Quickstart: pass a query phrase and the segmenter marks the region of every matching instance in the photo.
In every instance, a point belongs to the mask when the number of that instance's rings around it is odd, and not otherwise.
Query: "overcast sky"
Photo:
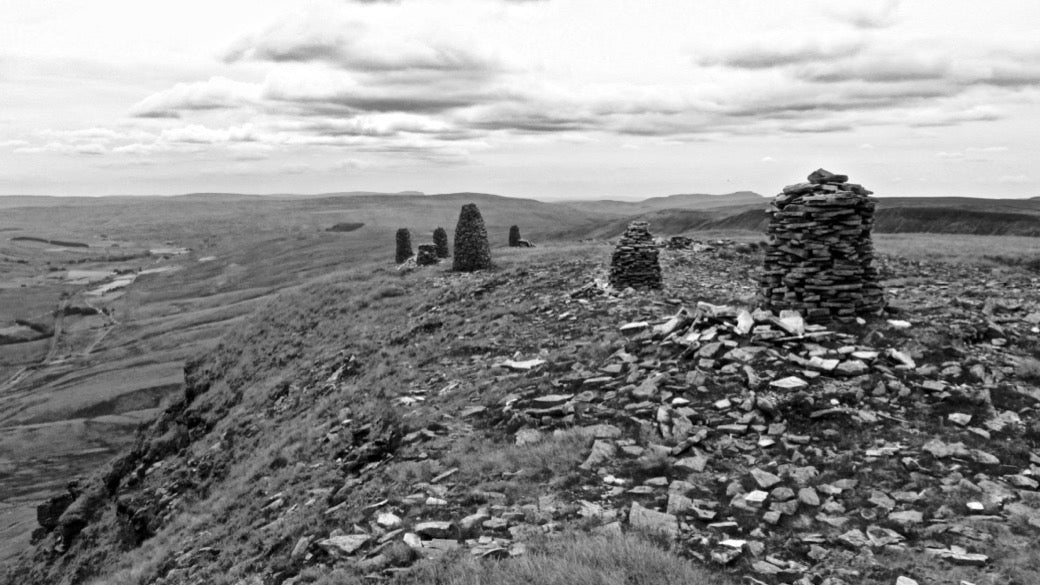
[[[477,191],[545,199],[641,196],[752,190],[769,196],[821,166],[859,181],[880,195],[1027,197],[1040,195],[1040,1],[973,1],[505,0],[298,1],[222,0],[163,2],[96,0],[3,0],[0,6],[0,194],[171,194],[199,191],[306,193],[353,190]]]

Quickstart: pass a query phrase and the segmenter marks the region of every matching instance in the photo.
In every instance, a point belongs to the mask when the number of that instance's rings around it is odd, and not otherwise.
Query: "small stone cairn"
[[[612,256],[609,279],[610,285],[617,289],[631,288],[662,289],[662,274],[658,258],[659,250],[649,230],[649,223],[644,221],[636,221],[631,223],[621,238]]]
[[[490,248],[485,225],[479,210],[475,204],[470,203],[462,207],[455,232],[453,270],[467,272],[491,268]]]
[[[876,269],[873,265],[874,251],[871,238],[876,200],[868,196],[873,193],[857,184],[848,183],[848,177],[820,169],[809,175],[808,182],[785,187],[775,198],[768,212],[772,217],[768,229],[770,241],[766,249],[761,291],[767,307],[774,310],[798,310],[807,320],[818,322],[833,320],[850,321],[856,316],[876,312],[885,305]]]
[[[443,227],[437,227],[433,233],[433,242],[436,248],[436,253],[438,258],[448,258],[450,254],[448,246],[448,239],[446,231]]]
[[[400,228],[396,234],[396,249],[395,260],[397,264],[401,264],[413,255],[410,233],[407,228]]]
[[[427,266],[439,263],[439,258],[437,252],[437,246],[434,244],[419,244],[416,262],[418,266]]]

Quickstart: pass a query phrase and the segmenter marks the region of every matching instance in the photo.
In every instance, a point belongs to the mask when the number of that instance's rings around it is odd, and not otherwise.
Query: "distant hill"
[[[1040,237],[1040,198],[1008,200],[954,197],[948,198],[900,198],[879,198],[874,231],[881,233],[958,233],[976,235],[1011,235]],[[676,233],[701,229],[740,229],[764,232],[770,219],[759,206],[750,206],[742,209],[732,209],[732,213],[722,217],[709,218],[704,214],[693,214],[686,212],[672,212],[666,217],[650,214],[639,217],[661,226],[663,233]]]
[[[680,194],[650,198],[638,201],[602,200],[563,201],[558,203],[580,210],[619,215],[641,214],[666,209],[704,210],[767,203],[769,199],[751,191],[739,191],[731,193],[715,195],[707,194]]]
[[[94,218],[90,225],[103,234],[108,226],[129,222],[145,227],[168,223],[175,237],[182,219],[205,217],[210,222],[219,220],[223,230],[279,230],[288,225],[310,226],[323,230],[339,223],[362,223],[375,233],[407,226],[420,236],[439,226],[452,230],[462,204],[473,202],[479,205],[494,242],[504,237],[510,225],[519,225],[524,236],[536,239],[612,238],[620,234],[632,219],[649,220],[653,232],[665,235],[708,229],[737,229],[764,231],[768,218],[764,211],[770,199],[746,190],[722,195],[680,194],[635,201],[606,200],[549,202],[481,193],[464,192],[427,195],[417,191],[390,193],[351,191],[308,195],[258,195],[227,193],[195,193],[169,197],[142,196],[82,197],[0,196],[0,207],[13,220],[25,214],[38,215],[41,225],[63,226],[70,214]],[[962,197],[921,198],[893,197],[879,199],[876,231],[1040,236],[1040,197],[1028,199],[993,199]],[[71,236],[66,233],[41,233],[32,236],[50,238]]]

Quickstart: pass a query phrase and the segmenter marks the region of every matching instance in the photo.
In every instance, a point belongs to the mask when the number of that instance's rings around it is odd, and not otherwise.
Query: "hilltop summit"
[[[1028,544],[1037,538],[1038,438],[1036,336],[1040,307],[1035,274],[881,258],[883,282],[896,293],[897,315],[832,329],[754,310],[754,272],[763,260],[754,247],[722,241],[662,252],[663,291],[623,294],[603,286],[609,245],[544,246],[532,251],[500,250],[498,270],[461,274],[431,267],[402,275],[382,263],[316,281],[271,303],[228,334],[216,349],[188,363],[184,396],[142,431],[135,447],[78,487],[80,495],[31,553],[7,572],[9,583],[340,583],[363,578],[428,583],[472,579],[505,583],[525,572],[579,570],[582,558],[610,558],[621,575],[670,575],[687,583],[725,583],[745,574],[754,583],[892,583],[896,577],[1035,582]]]

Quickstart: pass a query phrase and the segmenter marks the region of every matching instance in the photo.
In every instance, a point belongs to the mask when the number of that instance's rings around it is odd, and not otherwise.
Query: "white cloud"
[[[858,54],[864,47],[864,41],[852,38],[842,31],[822,31],[818,34],[808,37],[792,37],[788,34],[776,34],[765,37],[757,36],[751,39],[738,38],[737,41],[721,47],[716,46],[704,48],[695,57],[695,62],[701,65],[721,65],[734,68],[756,70],[812,62],[824,62]]]
[[[206,110],[234,108],[257,103],[260,96],[261,88],[259,84],[237,81],[222,77],[212,77],[207,81],[179,83],[168,89],[151,95],[130,107],[130,114],[137,117],[172,118],[179,117],[184,110]]]
[[[862,29],[880,29],[889,27],[895,24],[897,19],[897,13],[901,3],[899,0],[860,0],[856,2],[845,3],[827,2],[825,12],[834,19]]]
[[[163,130],[160,136],[161,141],[173,143],[210,144],[237,142],[253,142],[259,140],[258,133],[252,124],[247,124],[242,126],[219,129],[210,128],[202,125],[193,124],[188,126]]]
[[[37,146],[22,146],[15,149],[14,152],[22,154],[46,154],[50,153],[59,154],[101,155],[108,151],[104,144],[98,143],[72,144],[57,142],[51,142],[46,144]]]

